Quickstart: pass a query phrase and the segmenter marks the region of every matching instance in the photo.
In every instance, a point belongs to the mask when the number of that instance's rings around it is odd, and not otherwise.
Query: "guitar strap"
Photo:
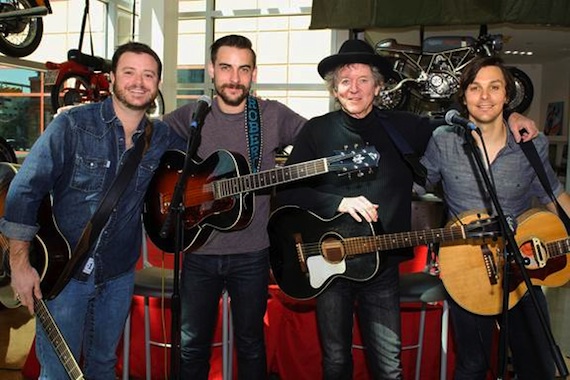
[[[262,123],[258,100],[255,96],[247,96],[245,107],[245,125],[248,154],[251,165],[252,172],[257,172],[261,170],[262,152]]]
[[[149,147],[153,131],[153,124],[147,117],[144,132],[144,136],[139,137],[135,142],[133,150],[126,159],[106,193],[95,212],[85,227],[69,261],[64,268],[62,272],[46,299],[50,300],[57,296],[82,263],[84,263],[86,255],[89,251],[90,247],[95,243],[99,236],[117,202],[129,183],[138,166],[143,155]]]
[[[548,181],[544,167],[533,142],[530,141],[520,143],[521,148],[529,161],[533,167],[543,187],[552,200],[556,206],[557,211],[560,218],[563,222],[566,228],[566,230],[570,232],[570,219],[557,200]]]
[[[411,147],[404,137],[400,134],[395,126],[387,120],[383,118],[382,120],[385,125],[385,130],[396,147],[412,171],[415,182],[423,187],[426,183],[427,169],[421,164],[420,159],[415,151]]]

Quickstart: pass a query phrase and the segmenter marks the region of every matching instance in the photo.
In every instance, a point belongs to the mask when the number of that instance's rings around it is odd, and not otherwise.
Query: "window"
[[[189,0],[179,2],[178,59],[179,73],[181,67],[191,66],[195,70],[204,69],[209,53],[208,49],[213,40],[228,34],[241,34],[250,38],[257,55],[258,76],[254,89],[258,96],[280,101],[307,118],[323,114],[329,111],[329,94],[317,72],[316,67],[319,61],[330,54],[332,34],[331,30],[308,30],[312,0],[243,0],[238,2],[230,0]],[[204,82],[181,82],[179,76],[177,95],[179,105],[198,97],[206,88],[207,92],[213,90],[209,78],[204,73]],[[213,29],[213,35],[208,41],[207,32]],[[213,10],[206,14],[206,8]]]

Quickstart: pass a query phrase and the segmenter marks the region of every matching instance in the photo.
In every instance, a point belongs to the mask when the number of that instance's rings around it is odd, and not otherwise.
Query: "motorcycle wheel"
[[[5,55],[18,58],[27,56],[33,53],[37,48],[41,41],[43,33],[43,22],[41,17],[36,17],[32,18],[23,18],[15,20],[3,21],[4,25],[4,29],[0,34],[0,52],[4,53]],[[36,4],[31,0],[14,0],[0,4],[0,12],[4,12],[32,8]]]
[[[51,90],[50,97],[53,113],[56,114],[59,108],[65,106],[76,105],[92,101],[89,97],[89,79],[84,76],[80,76],[73,74],[66,74],[60,82],[54,85]]]
[[[514,98],[509,101],[508,108],[511,110],[519,113],[523,113],[529,108],[534,96],[534,88],[531,80],[526,73],[519,69],[515,67],[508,67],[509,72],[511,73],[514,78],[516,90],[516,93]]]
[[[0,137],[0,161],[2,162],[17,163],[17,158],[14,150],[12,147],[4,138]]]

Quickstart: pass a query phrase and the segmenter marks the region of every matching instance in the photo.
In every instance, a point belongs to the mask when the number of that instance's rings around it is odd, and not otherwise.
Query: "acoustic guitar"
[[[504,265],[505,261],[503,253],[504,243],[502,238],[496,241],[471,241],[466,245],[440,246],[439,254],[440,276],[446,289],[452,298],[463,308],[476,314],[485,315],[495,315],[501,313],[502,309]],[[514,236],[523,258],[523,263],[533,285],[554,287],[563,285],[570,280],[570,263],[567,256],[570,251],[570,240],[563,223],[555,214],[544,210],[530,209],[517,218],[518,226]],[[508,265],[510,273],[508,288],[509,296],[509,309],[516,305],[528,290],[521,273],[520,267],[510,258]],[[456,226],[475,221],[475,215],[460,216],[459,220],[451,224]],[[486,217],[483,213],[478,217]]]
[[[30,262],[40,276],[42,294],[47,295],[55,284],[61,272],[71,257],[71,249],[68,243],[59,230],[52,216],[52,205],[50,197],[46,197],[40,207],[38,214],[38,221],[40,228],[35,238],[31,243],[30,252]],[[37,319],[44,329],[58,357],[71,379],[78,380],[85,378],[70,349],[43,300],[34,299],[34,308]],[[4,162],[0,162],[0,217],[4,215],[4,210],[6,197],[10,183],[19,169],[19,165]],[[10,270],[9,265],[9,240],[0,233],[0,258],[2,266],[0,273],[3,285],[9,289]],[[5,298],[0,298],[0,302],[7,307],[17,307],[20,303],[14,303],[14,294],[10,291],[0,292]]]
[[[315,297],[327,288],[333,280],[340,277],[358,281],[366,281],[376,274],[383,262],[382,251],[440,242],[455,242],[473,238],[492,238],[498,236],[501,227],[494,218],[478,219],[465,225],[425,230],[375,235],[373,226],[367,222],[358,223],[348,213],[338,214],[330,219],[322,218],[314,213],[295,206],[284,206],[274,211],[270,217],[268,228],[270,240],[270,264],[276,282],[284,293],[293,298],[300,299],[309,299]]]
[[[248,162],[242,155],[225,150],[217,151],[201,162],[193,162],[191,175],[187,181],[183,198],[184,208],[184,236],[183,251],[192,251],[204,244],[213,230],[230,231],[245,228],[251,221],[254,210],[254,201],[253,192],[281,184],[288,183],[330,172],[336,172],[342,175],[361,174],[377,166],[380,155],[373,146],[335,152],[334,156],[250,174]],[[180,151],[172,150],[164,154],[157,170],[150,183],[145,200],[143,215],[144,224],[149,237],[156,246],[166,252],[174,253],[174,223],[167,237],[161,237],[160,232],[169,212],[175,187],[184,165],[186,154]]]

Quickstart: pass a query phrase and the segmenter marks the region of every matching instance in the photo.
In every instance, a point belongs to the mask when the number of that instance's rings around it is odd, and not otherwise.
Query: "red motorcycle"
[[[60,107],[102,101],[111,95],[110,81],[111,61],[94,55],[93,48],[93,38],[90,27],[91,55],[82,52],[83,41],[86,29],[89,10],[89,0],[85,0],[85,5],[83,13],[78,49],[72,49],[68,51],[67,61],[58,64],[47,60],[45,65],[48,70],[45,75],[45,86],[52,86],[50,95],[52,109],[55,114]],[[160,89],[154,102],[147,111],[150,118],[158,117],[164,114],[164,99]]]
[[[110,81],[111,61],[100,57],[83,53],[77,49],[72,49],[68,51],[68,60],[62,63],[46,62],[47,71],[45,77],[45,86],[52,86],[50,96],[52,109],[55,114],[61,106],[74,105],[101,101],[111,95]],[[151,117],[157,117],[164,114],[164,101],[162,93],[159,91],[153,105],[147,110],[147,114]]]

